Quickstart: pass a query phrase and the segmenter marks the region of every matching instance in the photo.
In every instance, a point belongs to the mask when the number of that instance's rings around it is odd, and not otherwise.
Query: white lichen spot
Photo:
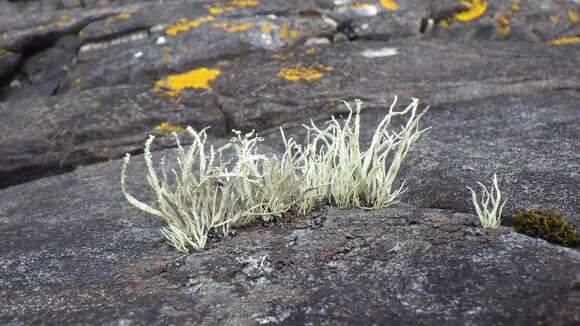
[[[119,37],[112,40],[99,42],[94,42],[88,43],[84,45],[80,48],[79,52],[84,52],[98,49],[102,49],[121,44],[124,44],[141,40],[147,38],[148,34],[145,32],[136,32],[131,34]]]
[[[139,51],[140,52],[136,52],[134,55],[135,58],[139,58],[143,56],[143,52]]]
[[[398,55],[399,53],[397,48],[385,47],[387,48],[375,49],[369,49],[362,52],[361,55],[368,58],[388,57]]]
[[[167,25],[160,24],[152,26],[149,30],[150,32],[155,33],[163,31],[167,28]]]
[[[156,44],[161,45],[165,44],[166,42],[166,38],[162,36],[161,36],[157,38],[156,43]]]
[[[358,4],[352,4],[348,6],[343,6],[336,9],[336,12],[339,14],[351,13],[357,15],[357,16],[370,17],[376,16],[378,13],[378,9],[375,5],[360,3],[356,3]]]
[[[316,45],[325,44],[329,44],[331,43],[328,38],[325,38],[321,37],[323,38],[309,38],[305,43],[305,45],[306,47]]]
[[[339,25],[337,21],[327,16],[323,16],[322,18],[323,22],[330,26],[334,28],[338,27],[338,25]]]

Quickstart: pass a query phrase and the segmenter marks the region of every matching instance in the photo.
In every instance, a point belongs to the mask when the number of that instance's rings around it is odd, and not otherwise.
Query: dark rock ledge
[[[420,208],[404,204],[380,211],[341,210],[325,207],[305,219],[291,218],[270,224],[237,231],[235,236],[210,245],[205,252],[179,257],[160,240],[159,228],[162,224],[138,212],[123,199],[118,186],[119,160],[83,168],[77,171],[0,190],[0,323],[11,325],[34,324],[139,324],[158,325],[192,323],[198,325],[240,325],[281,324],[350,325],[354,324],[399,325],[531,324],[572,325],[580,322],[580,252],[514,233],[507,227],[489,233],[475,226],[475,216],[447,210]],[[130,170],[130,188],[137,197],[146,198],[148,191],[141,162],[136,156]]]
[[[578,140],[580,136],[580,56],[580,6],[577,1],[397,0],[242,0],[205,1],[65,0],[13,1],[0,3],[0,310],[0,325],[62,324],[146,325],[186,324],[203,325],[580,325],[580,252],[517,234],[506,226],[490,232],[479,228],[465,187],[488,181],[497,172],[502,190],[509,199],[505,212],[508,216],[517,208],[547,207],[561,210],[576,227],[580,227]],[[412,151],[400,175],[410,186],[403,203],[382,211],[340,210],[326,206],[305,218],[290,217],[268,225],[236,230],[235,236],[208,245],[207,251],[180,257],[165,244],[158,230],[164,225],[127,204],[119,190],[120,157],[126,152],[139,153],[147,134],[157,133],[156,159],[174,145],[168,134],[190,125],[198,129],[211,124],[212,141],[223,142],[231,129],[256,130],[267,138],[265,152],[280,151],[279,125],[293,137],[304,138],[300,123],[345,113],[339,101],[363,98],[363,145],[396,93],[403,103],[413,95],[432,107],[423,124],[432,128]],[[138,154],[130,167],[129,188],[140,199],[150,195]]]

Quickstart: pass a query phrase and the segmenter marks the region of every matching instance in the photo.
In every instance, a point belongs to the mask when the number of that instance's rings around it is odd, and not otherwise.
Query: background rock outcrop
[[[518,208],[546,207],[562,211],[573,225],[580,227],[578,140],[580,136],[580,3],[570,0],[466,0],[409,1],[387,0],[227,0],[221,1],[43,0],[0,3],[0,324],[153,324],[186,323],[214,325],[292,324],[462,324],[527,324],[572,325],[580,322],[580,255],[577,249],[565,248],[516,233],[507,224],[492,232],[479,228],[466,187],[488,181],[497,172],[503,193],[507,196],[506,219]],[[305,138],[302,123],[320,123],[348,112],[340,100],[363,99],[363,143],[367,143],[375,127],[396,95],[401,106],[414,96],[431,108],[422,125],[432,127],[413,149],[401,173],[409,189],[401,204],[385,210],[370,212],[322,207],[306,218],[290,218],[237,231],[234,237],[211,243],[207,251],[179,257],[164,243],[158,230],[163,224],[133,209],[121,196],[118,181],[121,158],[126,151],[137,155],[131,167],[129,187],[140,199],[150,196],[139,154],[148,134],[158,135],[154,156],[172,155],[172,132],[209,126],[213,142],[224,142],[234,129],[257,132],[265,138],[265,153],[281,151],[280,127],[297,140]]]

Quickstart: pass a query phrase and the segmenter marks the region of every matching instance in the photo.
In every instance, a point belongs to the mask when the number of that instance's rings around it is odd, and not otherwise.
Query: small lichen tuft
[[[515,220],[515,230],[520,233],[533,237],[538,237],[550,242],[570,247],[576,246],[580,244],[578,241],[576,231],[568,222],[562,214],[554,210],[544,208],[538,209],[529,209],[531,210],[518,209]]]

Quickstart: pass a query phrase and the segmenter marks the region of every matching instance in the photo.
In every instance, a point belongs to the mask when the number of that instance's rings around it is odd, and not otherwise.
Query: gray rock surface
[[[113,88],[98,88],[64,97],[38,98],[24,101],[0,103],[0,116],[4,117],[0,122],[2,131],[0,147],[0,187],[27,181],[42,176],[68,171],[82,165],[121,157],[126,152],[138,152],[142,150],[144,140],[149,133],[167,135],[172,131],[178,131],[189,125],[197,129],[212,126],[208,133],[225,135],[226,130],[224,120],[217,109],[209,109],[209,105],[199,106],[191,105],[185,106],[175,102],[173,98],[148,92],[147,88],[135,86],[122,86]],[[173,142],[169,142],[167,146],[174,146]]]
[[[305,218],[290,218],[267,225],[238,230],[233,238],[211,243],[206,251],[179,257],[162,242],[158,230],[162,224],[138,212],[123,199],[118,183],[120,160],[82,168],[77,171],[0,190],[0,225],[3,235],[0,239],[0,323],[5,324],[116,324],[120,323],[149,324],[187,323],[209,325],[305,324],[336,325],[366,324],[421,325],[444,324],[529,324],[539,322],[552,325],[570,325],[579,322],[580,252],[514,233],[505,227],[488,233],[475,226],[475,216],[447,210],[420,208],[402,204],[385,210],[370,212],[324,208]],[[140,156],[130,166],[129,188],[138,198],[147,198],[149,193]]]
[[[580,85],[580,77],[568,74],[580,64],[573,49],[566,47],[553,48],[542,45],[527,44],[514,48],[506,43],[447,43],[439,41],[413,40],[388,42],[351,42],[313,47],[298,47],[281,52],[262,52],[221,64],[198,66],[194,70],[204,69],[217,72],[216,76],[207,80],[205,88],[179,90],[157,86],[159,81],[134,82],[143,85],[139,92],[124,93],[121,103],[136,101],[142,105],[143,119],[159,120],[161,109],[148,109],[160,104],[145,100],[151,97],[157,98],[167,106],[176,105],[180,111],[192,111],[215,118],[196,120],[195,127],[202,127],[206,123],[220,121],[227,129],[260,130],[315,116],[327,117],[329,113],[344,109],[339,100],[344,99],[362,98],[370,107],[387,106],[395,93],[404,98],[412,96],[425,99],[426,104],[433,106],[485,99],[501,95],[512,95],[554,90],[572,90]],[[68,123],[71,113],[90,106],[90,100],[79,106],[78,99],[91,99],[93,91],[88,90],[78,95],[59,95],[60,102],[67,102],[68,110],[52,110],[50,115],[38,114],[31,125],[18,122],[23,112],[34,112],[31,106],[45,107],[55,99],[39,99],[34,102],[9,102],[3,105],[4,127],[0,132],[5,134],[5,148],[16,148],[18,143],[33,143],[40,130],[44,134],[54,134],[54,127],[44,122],[56,120],[59,124]],[[124,78],[125,70],[117,72],[108,65],[102,65],[108,87],[113,87]],[[9,173],[23,168],[31,163],[5,155],[10,167],[2,168]],[[89,112],[132,125],[136,121],[119,118],[116,109]],[[112,123],[108,128],[116,128],[114,133],[100,133],[101,140],[114,139],[128,130]],[[83,119],[74,123],[81,130],[99,128],[99,120]],[[93,156],[80,154],[74,158],[60,157],[71,165],[93,160]],[[59,156],[51,143],[36,142],[35,147]],[[69,142],[70,134],[58,132],[52,143]],[[38,156],[37,151],[30,156],[49,166],[38,169],[49,170],[55,164]],[[86,143],[95,140],[79,138],[78,147],[86,147]],[[99,95],[110,97],[106,88],[100,88]],[[190,82],[196,83],[206,77],[191,77]],[[178,123],[184,126],[193,122],[186,119]],[[15,154],[26,153],[26,148],[21,147]],[[572,109],[575,113],[578,105],[574,101]],[[535,67],[544,67],[551,72],[546,75],[545,70]],[[430,60],[438,60],[438,65],[433,65]],[[113,157],[119,157],[120,153],[116,151]],[[120,108],[122,114],[126,114],[125,109]]]
[[[505,225],[493,232],[479,228],[466,187],[489,182],[497,172],[502,192],[509,198],[504,221],[518,208],[546,207],[561,210],[578,229],[580,224],[578,141],[580,137],[580,3],[570,0],[532,1],[444,0],[429,1],[369,0],[227,0],[223,1],[43,0],[0,2],[0,324],[136,324],[255,325],[260,324],[363,325],[580,325],[580,252],[521,235]],[[402,106],[415,96],[431,107],[422,124],[432,129],[415,145],[399,177],[409,186],[401,204],[381,211],[340,210],[324,206],[303,219],[291,215],[274,223],[242,229],[226,240],[212,240],[205,252],[180,256],[167,246],[158,230],[164,225],[127,204],[119,189],[120,158],[126,151],[138,155],[148,134],[158,134],[154,149],[156,160],[175,145],[169,134],[189,125],[197,129],[211,125],[212,142],[221,143],[230,136],[230,129],[253,130],[265,137],[264,151],[271,153],[282,149],[279,126],[295,139],[305,138],[301,124],[314,120],[321,125],[331,116],[344,116],[345,108],[339,101],[360,98],[365,102],[362,120],[364,145],[396,93]],[[151,198],[139,154],[129,170],[129,189],[139,198]]]
[[[563,212],[576,227],[580,226],[580,200],[577,187],[580,182],[577,144],[580,134],[580,96],[576,90],[555,90],[527,94],[503,95],[471,100],[431,105],[422,125],[431,128],[412,150],[399,176],[401,180],[406,179],[408,190],[403,200],[416,206],[474,212],[469,193],[466,187],[474,187],[477,181],[489,186],[494,172],[498,175],[503,193],[509,197],[505,210],[506,215],[512,215],[517,208],[530,208],[549,207]],[[376,127],[388,109],[390,102],[380,105],[368,104],[362,115],[362,145],[368,145]],[[278,130],[272,129],[264,133],[270,144],[282,148]],[[287,136],[302,140],[305,134],[303,126],[295,125],[287,130]],[[408,99],[399,99],[399,105],[408,104]]]

